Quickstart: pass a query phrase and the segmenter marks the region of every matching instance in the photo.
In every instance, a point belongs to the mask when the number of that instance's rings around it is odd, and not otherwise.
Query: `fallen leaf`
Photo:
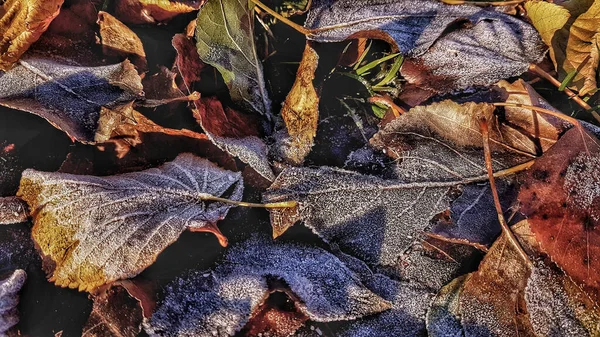
[[[528,70],[529,64],[541,61],[545,51],[536,29],[518,19],[496,11],[491,11],[475,6],[454,6],[431,0],[412,0],[391,3],[383,0],[358,2],[351,0],[334,1],[330,0],[315,0],[306,20],[305,27],[314,30],[307,38],[320,42],[337,42],[352,38],[365,37],[385,40],[393,44],[406,58],[401,69],[402,75],[408,80],[428,89],[443,93],[478,85],[487,86],[505,78],[518,75]]]
[[[115,4],[115,16],[124,22],[134,24],[144,24],[162,22],[167,21],[180,14],[188,13],[198,9],[204,4],[205,0],[117,0]]]
[[[541,157],[537,159],[534,165],[529,169],[527,177],[521,188],[519,199],[521,203],[521,212],[528,217],[532,229],[543,250],[576,282],[589,287],[596,292],[600,291],[600,278],[595,271],[600,267],[600,233],[597,228],[600,220],[599,206],[600,196],[597,190],[600,174],[599,158],[600,148],[597,140],[586,132],[574,128],[566,132],[557,143]]]
[[[154,107],[170,103],[190,101],[200,99],[200,94],[197,92],[192,92],[191,94],[187,95],[179,89],[176,83],[176,78],[177,74],[164,67],[160,67],[159,72],[150,76],[146,76],[142,81],[145,94],[145,100],[139,104],[148,107]]]
[[[12,327],[14,327],[19,321],[19,314],[17,310],[17,306],[19,302],[19,296],[18,294],[26,281],[27,275],[25,271],[20,269],[16,269],[10,273],[7,277],[0,277],[0,334],[7,336]]]
[[[427,313],[426,322],[428,336],[434,337],[449,336],[463,336],[464,332],[461,325],[460,318],[460,297],[465,281],[471,274],[467,274],[456,278],[446,285],[438,292],[431,305]]]
[[[0,197],[0,225],[6,224],[10,224],[19,223],[27,221],[28,217],[28,208],[26,203],[22,200],[16,197]]]
[[[224,196],[236,201],[241,199],[243,187],[240,174],[222,170],[206,160],[185,153],[159,168],[113,176],[101,177],[42,172],[31,170],[24,171],[18,195],[26,201],[30,207],[34,221],[32,236],[38,245],[51,281],[60,286],[89,291],[116,280],[133,277],[152,264],[160,252],[176,240],[183,230],[213,232],[223,246],[227,241],[214,224],[224,218],[231,206],[217,202],[209,202],[207,198]]]
[[[166,288],[166,295],[149,321],[145,323],[145,331],[152,336],[196,335],[232,336],[244,326],[250,317],[266,299],[269,293],[269,277],[281,279],[301,301],[295,303],[298,309],[312,320],[323,322],[354,319],[389,309],[389,303],[363,286],[354,274],[334,256],[323,249],[287,243],[275,243],[270,239],[256,237],[230,248],[223,261],[210,273],[195,272],[186,278],[177,280]]]
[[[527,15],[545,43],[549,48],[550,56],[556,67],[556,57],[553,45],[554,34],[566,24],[571,15],[567,9],[559,5],[544,1],[527,1],[524,5]]]
[[[281,116],[285,124],[284,129],[279,132],[282,134],[276,135],[277,143],[276,145],[278,154],[287,162],[293,165],[301,165],[305,158],[311,150],[317,129],[319,112],[319,97],[314,87],[313,82],[318,63],[318,55],[314,49],[307,43],[296,75],[296,79],[282,107]]]
[[[94,304],[90,316],[84,326],[82,333],[82,337],[136,337],[141,330],[141,325],[143,318],[142,313],[142,309],[138,300],[129,295],[126,289],[120,286],[113,286],[98,295],[94,296]]]
[[[209,138],[216,146],[247,164],[265,179],[270,182],[274,180],[275,176],[271,168],[267,156],[268,148],[259,136],[260,134],[259,127],[256,120],[250,116],[237,111],[229,107],[224,107],[220,101],[213,97],[209,97],[194,101],[196,109],[193,112],[196,119]]]
[[[139,97],[143,93],[141,80],[135,69],[129,61],[108,66],[92,67],[81,67],[62,63],[56,59],[37,56],[29,56],[21,59],[19,65],[0,75],[0,104],[8,107],[33,113],[46,119],[53,125],[67,133],[72,138],[82,142],[94,142],[102,109],[106,108],[110,109],[132,101]]]
[[[8,0],[3,2],[0,8],[0,71],[8,71],[11,67],[27,50],[31,44],[38,40],[41,34],[45,32],[52,20],[59,14],[60,8],[64,0],[55,0],[40,2],[32,0]]]
[[[189,90],[189,88],[193,88],[194,83],[200,81],[202,71],[206,66],[201,60],[195,45],[194,39],[183,34],[174,34],[172,41],[172,45],[178,53],[175,61],[176,73],[180,74],[184,83],[184,87]]]
[[[198,16],[196,34],[198,53],[202,61],[215,67],[221,74],[229,89],[232,100],[248,111],[258,112],[263,115],[270,116],[271,112],[271,103],[266,90],[261,61],[257,57],[254,39],[254,5],[236,0],[213,0],[203,6]]]
[[[284,337],[293,336],[296,331],[303,326],[308,319],[306,315],[298,311],[294,304],[293,294],[289,295],[286,293],[290,291],[277,291],[270,294],[268,298],[257,308],[250,319],[240,333],[244,336],[254,336],[265,335],[275,337]],[[285,295],[285,299],[280,298]]]
[[[146,55],[141,41],[138,36],[125,25],[109,13],[101,11],[98,14],[98,18],[97,22],[100,28],[100,36],[104,54],[108,56],[118,56],[122,61],[127,58],[135,65],[140,73],[147,71],[147,66]]]

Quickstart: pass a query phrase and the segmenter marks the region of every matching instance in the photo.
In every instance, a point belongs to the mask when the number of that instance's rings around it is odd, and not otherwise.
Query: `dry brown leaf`
[[[193,92],[187,95],[179,89],[176,83],[176,78],[177,74],[171,71],[165,67],[161,67],[158,73],[145,77],[142,81],[145,94],[145,100],[138,105],[149,107],[154,107],[175,102],[192,101],[200,99],[200,94],[197,92]]]
[[[296,75],[296,79],[284,103],[281,111],[281,115],[285,124],[285,130],[282,130],[277,140],[277,150],[284,160],[294,165],[301,165],[305,158],[311,150],[317,129],[319,102],[319,97],[314,87],[313,81],[318,63],[318,55],[314,49],[307,42],[301,62]]]
[[[176,34],[172,40],[172,46],[177,50],[177,55],[174,66],[176,67],[177,71],[181,76],[184,83],[185,89],[190,90],[193,88],[194,83],[200,81],[201,77],[200,75],[202,71],[206,66],[200,59],[197,51],[195,42],[192,37],[187,36],[183,34]],[[194,19],[193,24],[197,23]]]
[[[117,0],[115,6],[115,16],[124,22],[135,24],[143,24],[167,21],[180,14],[187,13],[197,10],[204,4],[205,0]]]
[[[556,67],[556,57],[552,41],[555,33],[565,25],[571,16],[567,9],[559,5],[544,1],[526,1],[524,6],[531,21],[534,26],[538,31],[543,41],[550,49],[550,56]]]
[[[570,130],[547,152],[535,162],[528,172],[528,176],[522,186],[519,197],[522,206],[520,211],[528,217],[532,229],[543,250],[578,284],[587,286],[593,291],[600,295],[600,276],[597,272],[600,268],[600,230],[598,226],[600,222],[600,194],[597,188],[600,184],[600,150],[599,141],[592,136],[575,128]]]
[[[0,70],[7,71],[21,56],[29,47],[33,42],[37,41],[41,34],[46,31],[52,20],[59,14],[60,8],[64,0],[50,0],[46,1],[26,0],[6,0],[0,8]]]
[[[139,302],[129,294],[125,288],[118,286],[113,286],[106,290],[95,296],[92,311],[88,319],[83,328],[82,337],[136,337],[141,330],[141,324],[143,319],[142,310]]]
[[[125,25],[110,14],[102,11],[98,13],[98,18],[97,22],[100,28],[100,34],[103,51],[106,56],[116,56],[123,59],[128,58],[135,65],[140,73],[144,72],[147,68],[146,55],[141,41],[138,36]]]

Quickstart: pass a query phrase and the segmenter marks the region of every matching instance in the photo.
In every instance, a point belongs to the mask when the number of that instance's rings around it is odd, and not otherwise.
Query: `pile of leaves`
[[[0,336],[600,336],[600,147],[598,69],[600,55],[600,0],[475,2],[447,0],[204,0],[5,0],[0,11]]]

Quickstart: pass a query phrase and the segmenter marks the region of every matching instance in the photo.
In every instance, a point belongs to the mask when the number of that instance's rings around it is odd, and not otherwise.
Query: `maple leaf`
[[[234,102],[248,110],[269,116],[271,112],[271,103],[265,86],[262,65],[256,53],[254,41],[254,13],[253,6],[244,1],[232,0],[213,0],[203,6],[198,16],[196,32],[197,46],[198,53],[202,61],[215,67],[221,74],[229,89],[230,95]]]
[[[296,74],[296,79],[283,105],[281,113],[282,118],[285,124],[285,128],[276,136],[277,144],[277,152],[287,161],[295,165],[300,165],[308,154],[313,144],[313,140],[316,134],[318,122],[318,118],[319,98],[313,84],[315,73],[318,63],[318,55],[314,49],[307,43],[303,55],[302,60]]]
[[[9,0],[3,2],[0,8],[0,71],[7,71],[40,36],[46,30],[53,19],[59,14],[60,8],[64,0],[55,0],[40,2],[32,0]]]
[[[4,336],[8,333],[10,329],[18,323],[19,319],[19,315],[17,310],[17,306],[19,302],[18,294],[26,281],[27,275],[25,271],[20,269],[15,269],[8,277],[0,278],[0,334]]]
[[[24,171],[18,195],[26,201],[30,207],[34,221],[32,235],[47,263],[46,269],[52,274],[50,278],[56,285],[90,291],[109,282],[134,276],[153,263],[160,252],[176,240],[184,230],[213,232],[224,246],[227,241],[214,224],[224,217],[231,206],[218,202],[208,202],[212,197],[225,196],[233,200],[241,200],[243,187],[240,174],[222,170],[206,160],[185,153],[159,168],[113,176],[101,177],[42,172],[31,170]]]
[[[600,267],[600,239],[597,227],[600,216],[598,209],[600,197],[596,189],[599,183],[600,169],[598,158],[600,147],[593,136],[574,128],[565,133],[557,143],[532,165],[518,195],[521,205],[521,212],[528,217],[532,229],[543,250],[570,276],[577,282],[592,288],[594,292],[600,291],[600,277],[593,271]]]
[[[209,273],[196,272],[185,278],[177,280],[167,287],[164,300],[160,303],[150,320],[145,323],[145,330],[150,335],[170,336],[201,335],[232,336],[244,326],[250,317],[267,297],[269,292],[268,278],[273,277],[283,280],[300,300],[294,304],[312,320],[323,322],[354,319],[389,309],[389,303],[363,286],[352,272],[333,255],[323,249],[287,243],[275,243],[270,239],[262,237],[255,237],[230,248],[221,264]]]
[[[393,44],[406,58],[400,71],[407,80],[437,92],[446,92],[478,85],[486,86],[508,77],[515,76],[527,71],[529,64],[541,61],[545,51],[536,29],[518,19],[496,11],[491,11],[474,6],[451,6],[432,0],[386,1],[320,0],[314,1],[304,26],[312,30],[307,38],[322,42],[338,42],[350,38],[365,37],[382,39]]]
[[[31,112],[48,120],[51,124],[67,133],[70,137],[83,142],[94,142],[101,115],[102,107],[110,109],[134,100],[143,94],[140,76],[129,61],[107,66],[93,67],[83,67],[62,63],[56,59],[37,56],[26,56],[19,61],[19,65],[4,73],[0,73],[0,104],[16,109]]]

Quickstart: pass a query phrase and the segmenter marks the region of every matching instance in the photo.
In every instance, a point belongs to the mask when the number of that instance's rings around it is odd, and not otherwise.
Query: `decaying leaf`
[[[16,197],[0,197],[0,225],[5,224],[10,224],[19,223],[27,221],[28,215],[28,211],[27,204],[22,200]]]
[[[600,219],[600,195],[598,191],[600,175],[600,147],[596,138],[575,128],[570,130],[530,168],[528,176],[521,189],[519,196],[522,205],[521,210],[528,218],[532,229],[543,250],[571,277],[578,283],[592,288],[596,291],[600,291],[600,276],[595,272],[600,266],[600,233],[598,226]]]
[[[8,71],[10,68],[40,36],[46,30],[53,19],[59,14],[60,8],[64,0],[37,1],[31,0],[8,0],[3,2],[0,8],[0,71]]]
[[[160,167],[144,171],[105,177],[75,175],[60,173],[48,173],[31,170],[24,171],[18,195],[29,204],[35,224],[32,231],[32,235],[44,257],[51,281],[60,286],[89,291],[109,282],[134,276],[153,263],[160,252],[176,240],[185,229],[215,233],[223,246],[227,241],[214,224],[224,218],[231,206],[217,202],[210,202],[206,198],[222,196],[234,200],[241,200],[243,187],[240,174],[223,170],[205,160],[186,153]]]
[[[313,140],[316,134],[317,129],[319,102],[319,98],[313,84],[315,73],[318,63],[318,55],[314,49],[307,42],[301,62],[296,75],[296,79],[284,103],[281,111],[281,115],[285,124],[285,128],[279,132],[283,133],[277,136],[277,152],[288,162],[294,165],[300,165],[308,154],[313,144]]]
[[[446,285],[438,292],[427,313],[426,322],[428,335],[432,337],[453,336],[464,336],[460,320],[460,297],[465,281],[469,276],[468,274],[456,278]]]
[[[132,63],[137,66],[139,73],[144,72],[147,68],[146,55],[141,41],[138,36],[125,25],[109,13],[101,11],[99,12],[97,22],[100,28],[100,35],[102,42],[103,51],[105,55],[122,57],[122,59],[129,58]]]
[[[53,125],[67,133],[72,138],[82,142],[94,142],[97,130],[102,127],[99,123],[103,108],[112,109],[140,97],[143,92],[140,78],[132,64],[128,61],[108,66],[92,67],[83,67],[66,64],[56,59],[38,56],[29,56],[21,59],[19,65],[4,73],[0,73],[0,104],[8,107],[33,113],[46,119]]]
[[[354,319],[383,311],[390,308],[389,303],[369,290],[359,282],[355,274],[333,255],[321,249],[286,243],[274,243],[271,239],[255,237],[245,242],[231,247],[224,260],[214,271],[206,273],[194,273],[184,279],[179,279],[166,288],[166,296],[151,318],[144,326],[150,336],[232,336],[244,326],[251,315],[266,298],[269,292],[269,277],[281,279],[301,301],[295,304],[299,310],[315,321],[325,322]]]
[[[129,295],[126,289],[120,286],[113,286],[100,294],[94,297],[94,304],[90,316],[83,329],[82,337],[134,337],[138,335],[141,330],[142,317],[142,309],[138,300]]]
[[[184,34],[174,34],[172,41],[172,45],[178,53],[175,62],[176,72],[180,74],[184,83],[184,88],[193,88],[193,84],[201,80],[201,72],[207,66],[201,61],[193,38],[189,37]]]
[[[178,87],[176,83],[176,78],[177,74],[171,71],[165,67],[161,67],[158,73],[145,77],[142,81],[145,94],[145,100],[141,105],[148,107],[154,107],[175,102],[190,101],[199,99],[201,95],[197,92],[193,92],[188,95],[184,94]]]
[[[475,6],[450,6],[434,0],[387,1],[319,0],[313,2],[305,26],[315,30],[308,38],[321,42],[336,42],[351,38],[366,37],[382,39],[394,44],[402,54],[407,57],[401,69],[402,74],[410,81],[437,92],[445,92],[477,85],[487,86],[502,79],[517,75],[527,71],[529,64],[539,62],[544,54],[544,46],[536,30],[526,23],[516,18],[497,11],[491,11]]]
[[[256,112],[267,116],[271,115],[271,103],[266,90],[261,61],[258,58],[254,41],[254,4],[236,0],[213,0],[203,6],[198,16],[196,34],[198,54],[202,60],[218,69],[229,89],[231,98],[246,110]]]
[[[199,123],[205,131],[210,140],[218,147],[224,151],[238,158],[251,167],[264,178],[269,181],[273,181],[275,177],[267,158],[267,154],[268,150],[262,139],[258,137],[260,133],[257,121],[250,116],[237,111],[229,107],[224,107],[220,101],[213,97],[194,101],[195,106],[194,115]]]
[[[271,294],[257,309],[240,333],[244,336],[257,336],[262,335],[276,337],[284,337],[293,336],[297,330],[303,326],[308,319],[308,317],[297,309],[294,304],[295,295],[291,294],[287,294],[291,291],[278,291]],[[285,296],[284,300],[281,296]]]
[[[171,19],[177,15],[191,12],[198,9],[204,4],[205,0],[117,0],[115,4],[115,14],[121,21],[134,24],[141,24],[154,23],[166,21]]]
[[[6,336],[10,329],[19,322],[19,314],[17,310],[17,306],[19,302],[19,296],[18,294],[26,281],[27,275],[25,271],[20,269],[16,269],[7,277],[0,276],[0,335]]]

